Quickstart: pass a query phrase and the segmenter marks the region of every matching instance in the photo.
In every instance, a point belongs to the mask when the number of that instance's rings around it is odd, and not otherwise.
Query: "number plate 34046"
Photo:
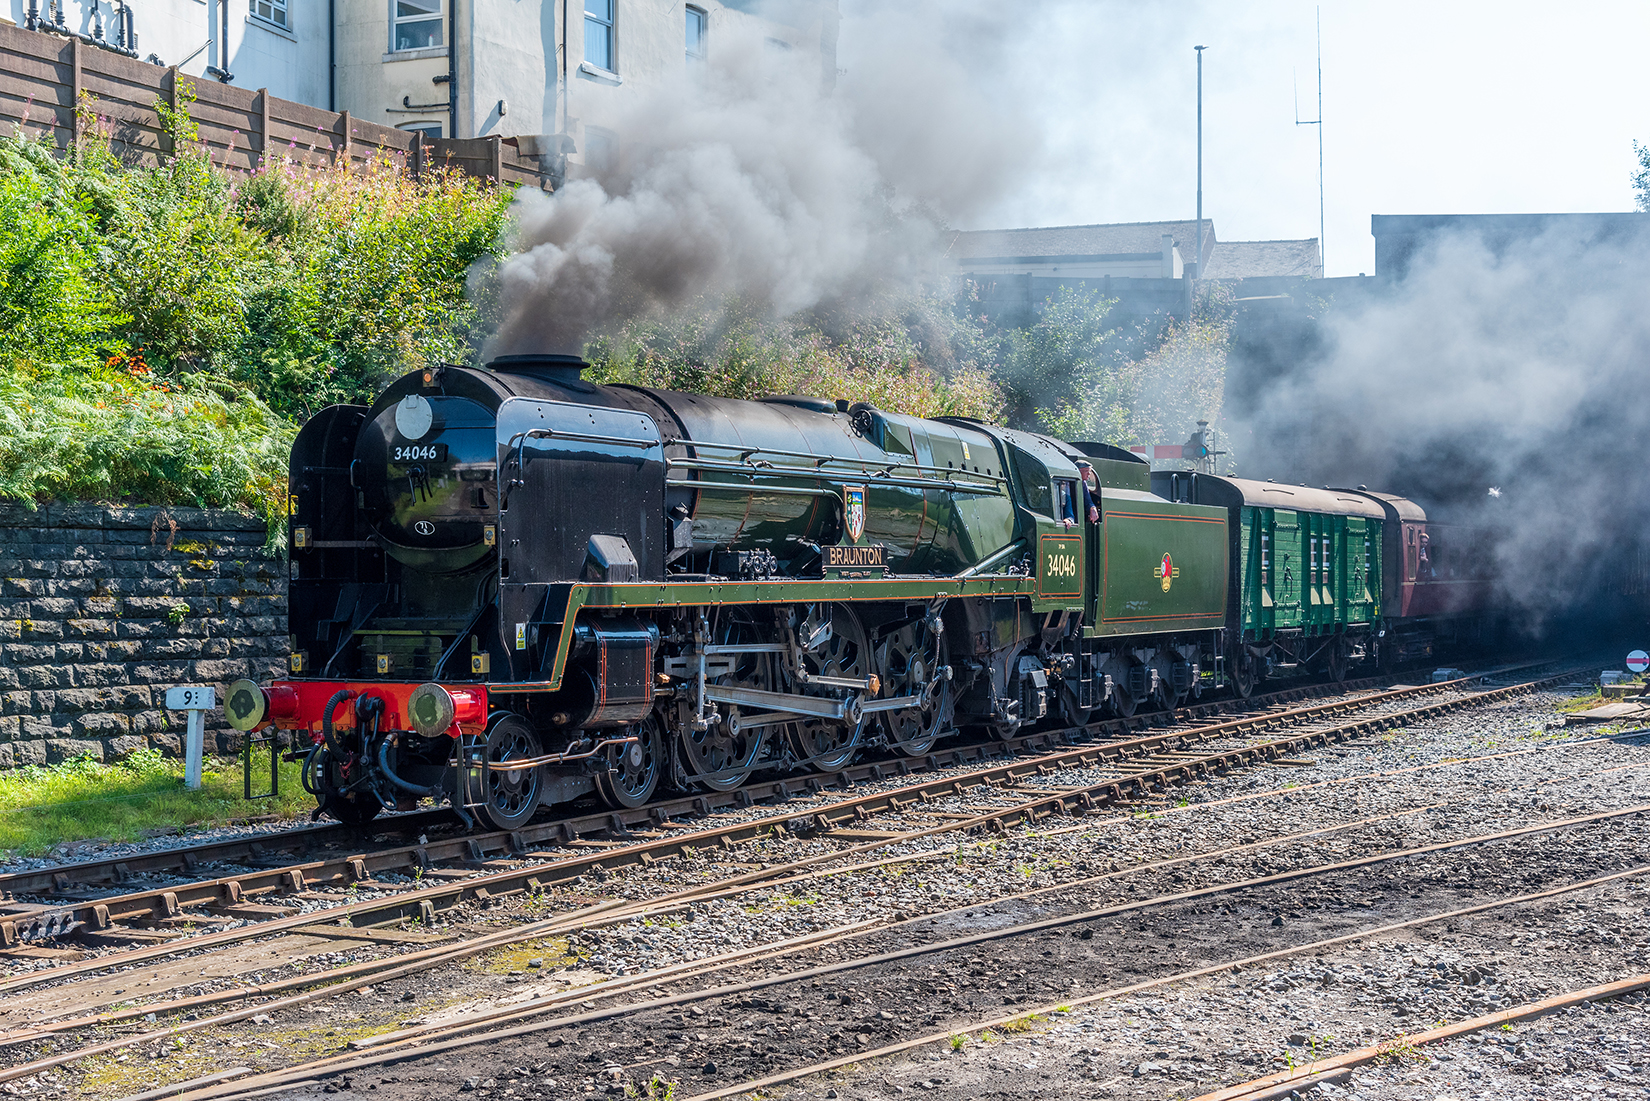
[[[447,445],[443,443],[433,443],[429,444],[391,444],[389,458],[391,462],[402,463],[433,462],[445,462],[447,458]]]

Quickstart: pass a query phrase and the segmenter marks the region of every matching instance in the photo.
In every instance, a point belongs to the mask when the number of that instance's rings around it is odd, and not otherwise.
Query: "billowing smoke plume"
[[[552,196],[527,191],[517,200],[515,251],[498,272],[503,317],[485,352],[577,351],[583,340],[614,321],[675,307],[691,299],[739,298],[742,306],[781,316],[925,274],[938,260],[942,221],[974,212],[1000,193],[1004,134],[1029,135],[1034,130],[990,97],[972,71],[992,20],[959,6],[953,21],[920,4],[885,13],[880,6],[861,17],[877,25],[859,38],[869,46],[838,79],[830,54],[780,48],[731,22],[718,28],[710,67],[637,103],[616,128],[623,140],[617,164],[597,177],[574,180]]]
[[[1650,428],[1650,232],[1604,239],[1557,221],[1536,237],[1488,243],[1474,233],[1443,235],[1411,261],[1406,277],[1392,286],[1335,302],[1323,313],[1323,347],[1278,377],[1249,379],[1232,414],[1246,423],[1246,474],[1318,485],[1367,485],[1413,496],[1438,514],[1483,531],[1506,592],[1536,623],[1571,612],[1579,601],[1632,588],[1633,552],[1650,538],[1650,493],[1642,463]]]

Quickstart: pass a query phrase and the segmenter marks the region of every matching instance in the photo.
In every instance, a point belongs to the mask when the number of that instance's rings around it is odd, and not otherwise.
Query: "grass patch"
[[[236,819],[260,815],[308,816],[315,802],[300,786],[298,763],[282,762],[279,798],[245,801],[240,760],[208,758],[203,764],[202,787],[194,792],[183,787],[183,761],[166,757],[155,749],[137,750],[120,763],[106,764],[87,757],[51,766],[28,766],[0,774],[0,854],[40,855],[64,844],[89,840],[134,841],[157,829],[222,825]],[[263,762],[254,760],[254,785],[268,782]]]
[[[1004,1034],[1011,1035],[1029,1032],[1047,1019],[1043,1014],[1029,1013],[997,1026],[997,1031]]]
[[[1559,702],[1555,704],[1555,710],[1563,714],[1569,714],[1581,712],[1607,703],[1621,702],[1621,697],[1606,697],[1601,687],[1594,690]]]
[[[251,1033],[232,1031],[171,1036],[154,1045],[93,1056],[71,1065],[83,1075],[78,1085],[80,1095],[124,1097],[243,1064],[258,1070],[272,1069],[275,1064],[334,1055],[344,1050],[348,1042],[400,1029],[414,1014],[405,1013],[371,1023],[360,1019],[340,1022],[333,1014],[317,1014],[314,1027],[273,1029],[264,1026]]]
[[[551,969],[574,961],[575,957],[569,953],[566,938],[535,939],[522,944],[511,945],[494,952],[484,954],[474,959],[469,966],[473,969],[490,974],[501,975],[527,971],[529,960],[542,959],[545,973]]]

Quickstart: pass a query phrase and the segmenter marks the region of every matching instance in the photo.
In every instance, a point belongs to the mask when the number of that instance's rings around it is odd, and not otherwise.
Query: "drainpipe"
[[[457,139],[459,121],[457,71],[457,19],[456,14],[457,0],[448,0],[448,68],[447,81],[449,92],[449,137]]]
[[[329,78],[328,101],[328,111],[336,111],[336,0],[328,0],[328,15],[329,21],[328,32]]]

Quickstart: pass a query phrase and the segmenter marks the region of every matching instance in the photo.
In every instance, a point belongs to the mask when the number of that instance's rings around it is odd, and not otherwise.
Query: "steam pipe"
[[[1020,539],[1012,542],[986,558],[956,575],[959,578],[966,578],[985,573],[1024,547],[1024,540]]]

